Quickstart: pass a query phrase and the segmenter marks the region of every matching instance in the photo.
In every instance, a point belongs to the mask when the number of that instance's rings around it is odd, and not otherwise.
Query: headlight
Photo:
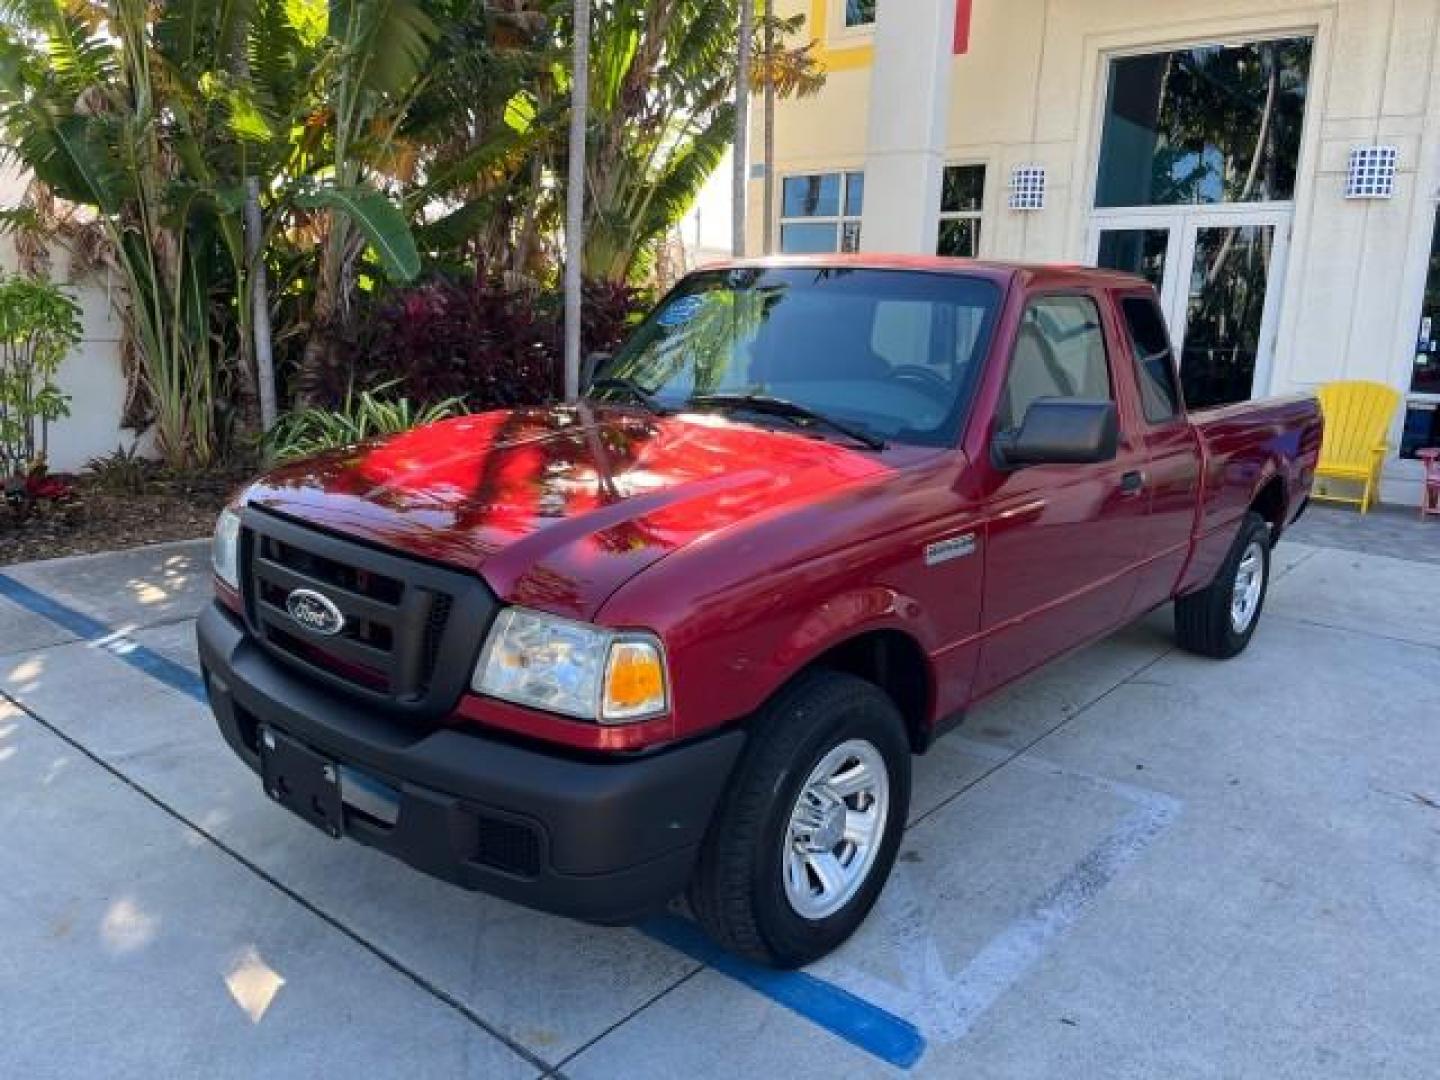
[[[605,723],[634,721],[667,711],[668,699],[663,654],[659,641],[649,634],[618,632],[515,607],[502,610],[490,632],[471,683],[477,692],[526,706]]]
[[[239,592],[239,541],[241,521],[240,516],[232,510],[226,509],[221,514],[218,520],[212,544],[212,565],[216,577],[230,588]]]

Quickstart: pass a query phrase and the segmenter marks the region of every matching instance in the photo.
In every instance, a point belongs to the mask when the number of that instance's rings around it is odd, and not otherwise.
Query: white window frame
[[[1292,202],[1185,204],[1131,208],[1108,208],[1092,211],[1086,264],[1097,265],[1102,232],[1109,230],[1165,229],[1169,230],[1164,278],[1158,292],[1177,358],[1183,360],[1184,341],[1188,330],[1188,293],[1199,231],[1209,228],[1272,227],[1273,243],[1260,335],[1260,344],[1252,380],[1250,401],[1274,393],[1275,357],[1280,331],[1280,309],[1284,292],[1295,212]]]
[[[877,22],[873,21],[849,26],[846,21],[847,9],[847,0],[829,0],[829,20],[827,37],[833,40],[858,37],[867,37],[872,36]],[[877,0],[877,20],[878,18],[878,5],[881,0]]]
[[[1395,456],[1387,459],[1387,465],[1397,464],[1404,468],[1421,469],[1421,464],[1417,459],[1400,457],[1400,444],[1405,422],[1412,407],[1432,407],[1440,410],[1440,393],[1413,390],[1414,374],[1413,366],[1420,326],[1417,320],[1410,336],[1410,347],[1405,351],[1406,369],[1401,383],[1402,398],[1398,427],[1394,429]],[[1429,241],[1425,247],[1428,254],[1440,239],[1440,198],[1431,203],[1433,216]],[[1431,256],[1427,254],[1419,283],[1420,301],[1417,307],[1423,315],[1424,294],[1428,285]],[[1440,337],[1440,330],[1431,329],[1433,334]]]
[[[777,226],[775,236],[778,254],[787,254],[784,249],[783,230],[786,225],[831,225],[835,227],[836,245],[833,252],[840,253],[847,251],[843,246],[845,225],[853,223],[858,229],[861,225],[862,214],[845,214],[849,192],[849,177],[853,174],[865,175],[863,167],[830,167],[783,174],[779,180],[779,197],[777,201]],[[838,174],[840,181],[837,208],[840,212],[836,215],[796,216],[784,216],[784,187],[787,180]]]
[[[935,232],[935,249],[939,251],[940,235],[943,224],[948,221],[972,220],[977,223],[979,231],[975,251],[972,257],[979,259],[986,234],[985,209],[989,201],[988,197],[991,175],[991,169],[988,161],[980,160],[954,160],[945,162],[942,168],[941,186],[942,194],[942,208],[938,216]],[[982,168],[981,202],[979,210],[953,211],[944,211],[943,206],[944,171],[953,168],[968,168]]]

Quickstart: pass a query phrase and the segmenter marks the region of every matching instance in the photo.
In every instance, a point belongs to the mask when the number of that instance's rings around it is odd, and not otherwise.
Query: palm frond
[[[735,115],[733,106],[716,111],[706,127],[678,149],[666,162],[663,169],[655,179],[645,217],[637,225],[637,230],[652,237],[658,235],[689,211],[703,186],[719,165],[734,139]]]
[[[431,48],[438,34],[438,28],[419,0],[347,0],[331,4],[331,35],[343,45],[346,74],[358,89],[384,97],[393,97],[405,93],[422,73]]]

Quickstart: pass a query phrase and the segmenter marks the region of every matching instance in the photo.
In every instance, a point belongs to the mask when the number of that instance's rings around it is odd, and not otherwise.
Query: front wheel
[[[1175,603],[1175,624],[1178,643],[1189,651],[1219,659],[1229,659],[1244,650],[1253,634],[1263,608],[1269,581],[1271,529],[1259,514],[1252,512],[1246,515],[1238,536],[1214,580],[1205,590],[1177,599]]]
[[[871,909],[892,868],[907,817],[910,791],[910,750],[902,719],[891,700],[874,685],[848,674],[821,671],[802,676],[784,690],[757,716],[752,740],[707,836],[688,896],[697,920],[712,938],[731,951],[774,966],[796,967],[825,956],[850,936]]]

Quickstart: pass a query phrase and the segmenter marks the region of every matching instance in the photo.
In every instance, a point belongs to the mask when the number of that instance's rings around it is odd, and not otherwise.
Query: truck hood
[[[385,547],[479,573],[502,598],[587,620],[624,581],[679,548],[748,518],[807,500],[894,467],[897,450],[880,455],[801,435],[755,427],[707,415],[652,416],[620,409],[579,406],[470,415],[285,466],[252,485],[245,495],[249,504]]]

